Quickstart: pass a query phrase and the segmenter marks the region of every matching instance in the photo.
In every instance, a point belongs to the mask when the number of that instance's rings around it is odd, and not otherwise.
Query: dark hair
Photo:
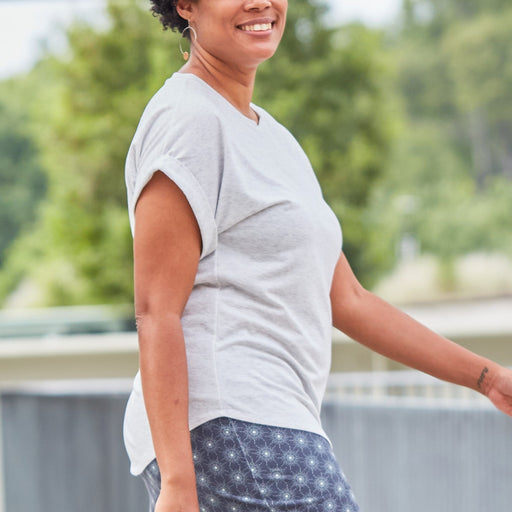
[[[159,17],[164,29],[170,29],[182,33],[188,25],[188,21],[181,17],[178,13],[176,7],[176,0],[151,0],[152,5],[151,10],[155,17]],[[186,37],[190,37],[189,32],[191,31],[186,31],[184,35]]]

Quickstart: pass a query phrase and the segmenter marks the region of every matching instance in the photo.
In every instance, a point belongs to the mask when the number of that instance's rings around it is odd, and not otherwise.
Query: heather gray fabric
[[[292,135],[261,108],[253,106],[261,120],[256,123],[243,115],[218,93],[195,75],[177,73],[172,76],[152,99],[144,112],[129,151],[126,167],[126,178],[131,226],[135,232],[134,208],[139,195],[155,171],[160,170],[178,185],[186,196],[199,224],[202,240],[202,252],[195,284],[182,319],[187,351],[190,395],[189,421],[191,429],[212,419],[225,416],[244,421],[311,431],[325,436],[320,423],[320,407],[330,367],[331,317],[329,294],[334,267],[340,254],[342,239],[338,221],[326,203],[308,159]],[[138,374],[126,409],[124,435],[133,474],[139,474],[155,458]]]

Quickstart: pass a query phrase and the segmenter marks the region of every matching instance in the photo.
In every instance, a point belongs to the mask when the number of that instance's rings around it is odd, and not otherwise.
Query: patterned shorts
[[[191,430],[191,437],[199,500],[201,512],[358,512],[359,508],[349,485],[335,458],[329,442],[321,436],[310,432],[249,423],[229,418],[218,418]],[[155,459],[141,475],[150,495],[150,512],[153,512],[160,490],[160,473]]]

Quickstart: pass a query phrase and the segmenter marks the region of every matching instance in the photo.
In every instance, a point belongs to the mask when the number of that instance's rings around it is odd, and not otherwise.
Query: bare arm
[[[201,247],[200,235],[196,220],[184,195],[174,183],[158,171],[142,192],[135,211],[136,224],[134,248],[135,305],[139,339],[141,376],[144,398],[156,454],[162,478],[162,491],[155,511],[162,512],[187,511],[198,512],[198,507],[188,421],[188,377],[185,347],[181,323],[181,316],[192,289],[198,265]]]
[[[364,289],[356,279],[343,253],[336,268],[331,291],[331,301],[333,313],[333,325],[355,340],[386,357],[444,380],[479,391],[487,396],[502,410],[512,416],[512,372],[487,359],[480,356],[435,333],[396,308]]]

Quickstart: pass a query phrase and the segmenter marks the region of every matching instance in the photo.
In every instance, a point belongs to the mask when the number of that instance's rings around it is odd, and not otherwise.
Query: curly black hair
[[[188,25],[188,21],[181,17],[178,13],[176,7],[176,0],[151,0],[152,5],[151,10],[155,17],[159,17],[164,29],[170,29],[182,33]],[[184,36],[190,38],[190,31],[186,31]]]

